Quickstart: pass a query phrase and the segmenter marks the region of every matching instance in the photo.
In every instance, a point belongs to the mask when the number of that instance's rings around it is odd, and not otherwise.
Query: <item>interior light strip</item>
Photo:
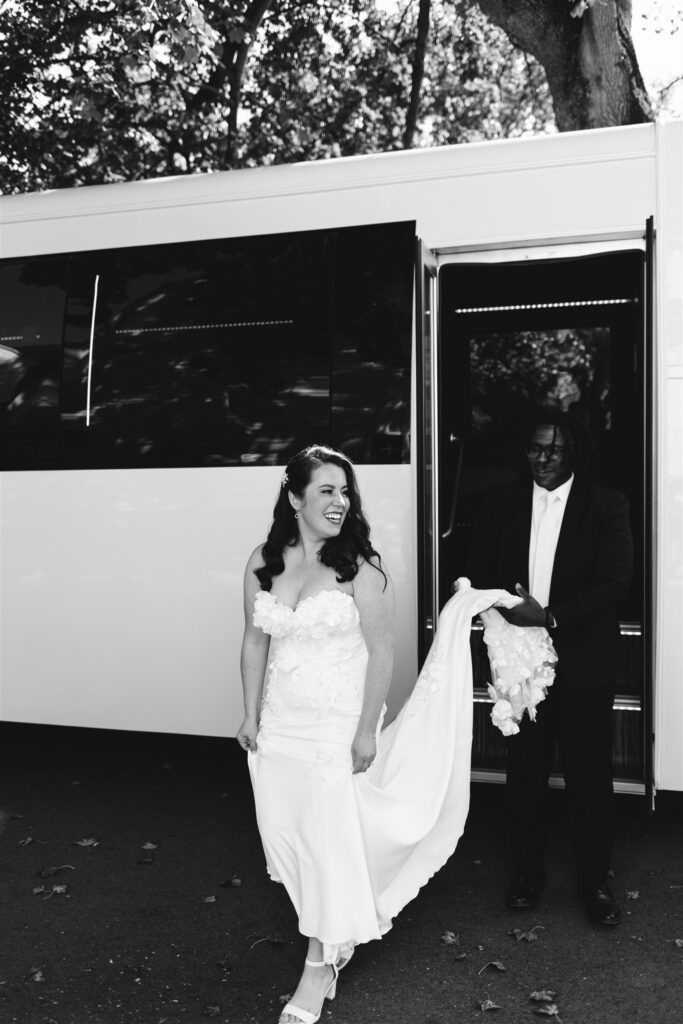
[[[291,325],[295,322],[292,320],[271,320],[267,321],[254,321],[234,322],[194,325],[183,325],[149,328],[142,328],[120,329],[115,331],[116,334],[122,334],[135,335],[145,333],[166,333],[170,332],[200,330],[223,328]]]
[[[23,335],[19,335],[17,336],[0,336],[0,342],[17,341],[23,341]]]
[[[455,313],[460,314],[482,313],[508,311],[517,311],[543,309],[552,309],[632,304],[638,302],[638,298],[620,298],[616,299],[587,300],[524,304],[476,307],[463,307],[455,309]]]

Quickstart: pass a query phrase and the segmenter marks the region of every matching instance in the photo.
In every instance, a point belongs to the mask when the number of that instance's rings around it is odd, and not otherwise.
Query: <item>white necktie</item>
[[[556,496],[549,492],[541,496],[542,505],[536,533],[535,553],[532,578],[530,582],[530,593],[544,608],[548,605],[550,587],[555,547],[554,539],[555,523],[554,508],[556,504]]]

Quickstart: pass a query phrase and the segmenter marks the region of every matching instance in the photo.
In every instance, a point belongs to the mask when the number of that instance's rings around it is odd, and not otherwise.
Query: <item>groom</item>
[[[556,743],[559,747],[569,808],[572,841],[578,872],[578,891],[592,921],[606,926],[620,922],[620,910],[607,884],[613,842],[612,703],[620,668],[620,634],[617,603],[626,594],[632,573],[633,551],[627,500],[622,494],[596,486],[586,476],[590,439],[579,421],[556,408],[537,410],[527,431],[525,452],[532,479],[527,484],[496,495],[475,525],[469,569],[473,587],[515,589],[524,600],[512,610],[499,609],[508,621],[520,627],[546,626],[558,654],[556,678],[545,701],[538,706],[535,723],[524,717],[518,734],[508,739],[507,789],[511,821],[514,873],[506,896],[509,909],[535,907],[544,886],[544,858],[547,822],[547,784]]]

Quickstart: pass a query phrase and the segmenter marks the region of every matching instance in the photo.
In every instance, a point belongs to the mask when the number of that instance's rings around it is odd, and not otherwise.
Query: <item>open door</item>
[[[619,683],[614,715],[614,764],[618,790],[644,793],[651,784],[651,727],[650,723],[652,548],[651,526],[652,480],[652,377],[651,300],[647,299],[651,259],[641,239],[618,244],[567,246],[445,257],[439,269],[439,336],[435,362],[438,368],[438,447],[436,495],[439,543],[436,558],[439,608],[449,599],[452,580],[465,572],[472,521],[484,492],[516,481],[525,470],[518,426],[528,405],[544,403],[579,409],[588,418],[600,457],[600,482],[624,492],[629,498],[636,551],[636,567],[630,592],[620,611],[627,668]],[[473,767],[480,777],[503,776],[505,745],[488,720],[490,708],[486,694],[488,661],[475,634],[473,641],[475,676],[475,723]]]

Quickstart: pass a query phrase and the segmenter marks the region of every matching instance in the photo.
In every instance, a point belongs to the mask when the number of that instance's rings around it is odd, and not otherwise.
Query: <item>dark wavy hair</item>
[[[312,445],[297,453],[287,464],[273,512],[273,521],[262,549],[264,564],[261,568],[254,570],[263,590],[270,591],[273,577],[284,572],[284,549],[295,545],[299,535],[299,527],[289,497],[290,490],[297,497],[302,498],[315,470],[325,464],[333,464],[344,470],[348,490],[349,508],[338,536],[326,540],[318,554],[322,564],[335,569],[337,582],[350,582],[357,575],[361,560],[367,561],[383,575],[386,581],[379,554],[371,545],[369,525],[363,513],[357,482],[352,463],[343,453],[322,445]]]
[[[529,441],[536,427],[543,426],[551,426],[561,430],[568,463],[574,471],[589,479],[595,480],[599,474],[599,461],[596,447],[587,422],[581,414],[571,411],[565,411],[554,405],[536,406],[529,412],[525,426],[525,444]]]

